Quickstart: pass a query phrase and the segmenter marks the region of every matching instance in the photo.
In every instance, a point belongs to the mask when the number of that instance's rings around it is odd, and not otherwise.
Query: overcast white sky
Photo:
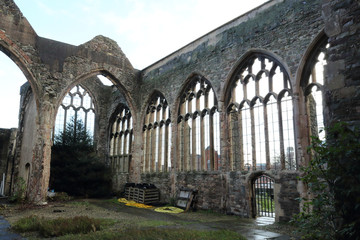
[[[15,2],[38,34],[40,36],[75,45],[79,45],[88,41],[97,35],[103,35],[116,41],[135,68],[142,69],[182,47],[199,37],[265,2],[264,0],[153,0],[40,0],[15,0]],[[19,92],[19,87],[27,81],[14,63],[4,54],[0,53],[0,110],[1,114],[0,121],[0,128],[18,127]]]

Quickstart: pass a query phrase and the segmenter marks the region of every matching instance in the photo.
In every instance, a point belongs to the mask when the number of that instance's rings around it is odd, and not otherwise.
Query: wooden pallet
[[[158,203],[159,201],[159,189],[143,189],[131,187],[127,187],[125,190],[125,198],[128,200],[132,200],[139,203],[147,204],[151,204]]]

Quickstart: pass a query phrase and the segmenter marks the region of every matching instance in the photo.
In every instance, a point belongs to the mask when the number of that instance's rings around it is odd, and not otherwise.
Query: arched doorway
[[[262,174],[254,179],[252,183],[253,197],[253,213],[254,217],[266,217],[275,218],[275,212],[274,189],[274,179],[264,174]]]

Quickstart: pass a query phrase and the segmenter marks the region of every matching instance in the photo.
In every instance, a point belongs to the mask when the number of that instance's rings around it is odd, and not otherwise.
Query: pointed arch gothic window
[[[171,162],[170,158],[171,144],[171,125],[170,110],[166,100],[162,95],[163,94],[158,93],[153,96],[148,106],[144,122],[143,131],[144,148],[143,163],[143,172],[167,172],[171,170]]]
[[[120,105],[118,109],[117,113],[111,125],[110,144],[109,156],[110,158],[110,165],[114,173],[128,173],[131,160],[131,156],[133,137],[133,122],[130,110],[124,105]]]
[[[179,144],[178,149],[178,171],[204,171],[217,170],[219,169],[221,152],[220,149],[220,117],[217,108],[217,100],[210,83],[202,77],[195,76],[185,89],[181,97],[178,115],[178,140]]]
[[[327,50],[329,46],[327,37],[323,37],[318,43],[315,47],[315,49],[307,61],[305,69],[302,80],[302,85],[305,96],[308,121],[309,136],[317,136],[321,139],[325,138],[324,124],[323,111],[323,89],[325,78],[325,72],[327,64]]]
[[[72,88],[64,98],[58,110],[56,118],[53,136],[57,135],[63,132],[66,128],[67,123],[73,120],[74,126],[74,131],[76,131],[76,125],[80,119],[88,134],[93,138],[94,134],[95,112],[94,103],[88,91],[86,91],[81,85],[77,85]]]
[[[254,53],[245,59],[238,67],[231,82],[230,95],[227,108],[230,146],[231,146],[230,163],[232,170],[255,170],[278,169],[296,169],[294,128],[292,90],[288,74],[282,65],[276,60],[270,56],[258,53]]]

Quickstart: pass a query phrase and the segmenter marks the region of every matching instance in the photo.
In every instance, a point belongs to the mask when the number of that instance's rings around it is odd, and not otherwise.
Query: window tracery
[[[322,38],[319,43],[309,60],[305,72],[303,87],[305,95],[307,112],[309,127],[309,136],[317,136],[321,139],[325,138],[324,124],[323,111],[323,90],[325,75],[324,73],[326,68],[327,62],[327,50],[329,46],[327,42],[327,38]]]
[[[110,143],[110,149],[109,153],[110,161],[110,165],[115,173],[125,173],[129,172],[129,168],[131,159],[131,155],[133,136],[133,123],[131,113],[127,106],[123,105],[119,107],[118,112],[111,126]]]
[[[143,129],[144,148],[143,165],[143,172],[167,172],[171,170],[171,162],[170,158],[171,144],[171,125],[170,110],[166,100],[161,94],[155,94],[151,100],[148,106],[145,118],[145,123]]]
[[[217,170],[219,169],[221,153],[220,150],[220,119],[217,107],[217,101],[213,90],[209,82],[203,78],[197,76],[189,84],[182,95],[178,115],[178,140],[179,144],[178,151],[178,171],[206,171]]]
[[[262,54],[255,53],[246,59],[239,67],[234,76],[227,110],[229,123],[230,157],[230,163],[232,170],[255,170],[278,169],[296,169],[295,147],[292,92],[289,76],[284,68],[272,57]]]
[[[71,121],[75,122],[74,123],[74,130],[75,132],[77,121],[81,120],[88,134],[93,138],[94,132],[95,113],[94,104],[92,98],[89,94],[84,88],[79,85],[75,85],[64,98],[58,110],[55,123],[54,132],[53,136],[57,135],[63,132],[66,128],[66,124]]]

